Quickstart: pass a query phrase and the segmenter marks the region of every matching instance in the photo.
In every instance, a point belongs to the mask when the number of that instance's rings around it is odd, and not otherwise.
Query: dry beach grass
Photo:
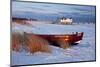
[[[13,33],[12,36],[12,50],[17,51],[18,51],[22,48],[24,47],[28,48],[30,53],[34,53],[39,51],[42,52],[51,52],[51,49],[50,49],[48,41],[38,36],[31,34],[26,34],[28,33],[23,34],[17,33]]]

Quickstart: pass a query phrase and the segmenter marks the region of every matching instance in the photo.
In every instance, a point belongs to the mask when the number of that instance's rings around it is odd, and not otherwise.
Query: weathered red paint
[[[77,32],[73,34],[69,34],[59,35],[37,35],[39,36],[45,39],[46,39],[51,42],[54,42],[60,39],[60,40],[64,40],[69,43],[71,44],[76,42],[82,40],[84,32],[83,34],[83,32],[79,33]]]

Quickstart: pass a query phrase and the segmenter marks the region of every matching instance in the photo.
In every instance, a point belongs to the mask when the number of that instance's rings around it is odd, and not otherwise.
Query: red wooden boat
[[[74,45],[79,44],[83,37],[84,32],[83,34],[83,32],[78,33],[78,32],[71,34],[55,34],[57,35],[54,34],[50,35],[46,34],[48,35],[44,34],[46,35],[40,34],[32,34],[35,35],[49,41],[50,45],[52,45],[60,47],[65,49],[66,48],[70,46],[70,45]],[[28,33],[27,32],[27,34],[28,34]]]

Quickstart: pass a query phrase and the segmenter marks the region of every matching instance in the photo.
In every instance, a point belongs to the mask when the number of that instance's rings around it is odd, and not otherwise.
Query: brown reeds
[[[60,45],[61,48],[65,49],[69,47],[70,46],[69,42],[64,39],[57,39],[56,43],[59,45]]]
[[[24,37],[28,39],[24,42],[28,44],[29,51],[32,53],[40,51],[41,52],[51,52],[50,49],[48,41],[36,35],[32,34],[26,34],[28,33],[24,34],[26,36]]]
[[[16,51],[20,51],[19,50],[21,47],[22,41],[23,39],[21,38],[23,38],[21,34],[17,33],[12,33],[12,49]]]
[[[36,35],[32,34],[25,33],[23,34],[17,33],[13,33],[12,36],[12,50],[17,51],[18,51],[22,48],[24,48],[22,47],[28,48],[30,53],[34,53],[39,51],[42,52],[51,52],[51,49],[50,49],[48,41]]]

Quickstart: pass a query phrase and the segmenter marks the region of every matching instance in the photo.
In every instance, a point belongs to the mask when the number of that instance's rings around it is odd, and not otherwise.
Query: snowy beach
[[[41,23],[40,21],[36,22],[37,21],[30,21],[32,22],[27,21],[33,25],[31,26],[27,26],[18,24],[14,24],[14,27],[12,24],[12,33],[13,31],[16,32],[29,32],[37,34],[46,34],[50,35],[54,34],[58,35],[56,34],[64,34],[74,32],[84,32],[84,36],[83,39],[79,45],[68,47],[70,48],[64,49],[58,47],[52,46],[50,44],[51,49],[52,47],[52,51],[51,53],[47,53],[37,52],[35,54],[31,55],[27,55],[27,53],[23,51],[24,52],[18,52],[12,51],[12,58],[11,56],[12,65],[20,65],[35,64],[51,63],[71,62],[82,61],[94,61],[95,59],[95,24],[88,24],[72,25],[65,25],[49,24]]]

